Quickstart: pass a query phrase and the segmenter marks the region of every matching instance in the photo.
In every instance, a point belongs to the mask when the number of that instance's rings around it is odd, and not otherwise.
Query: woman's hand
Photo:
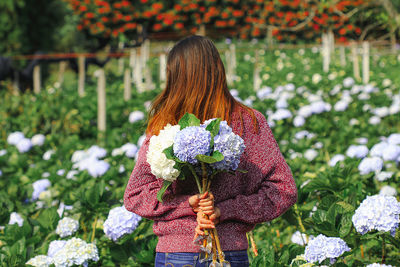
[[[189,198],[189,204],[192,208],[195,213],[198,213],[199,211],[199,209],[200,201],[207,198],[208,194],[208,192],[204,192],[206,193],[194,195]]]

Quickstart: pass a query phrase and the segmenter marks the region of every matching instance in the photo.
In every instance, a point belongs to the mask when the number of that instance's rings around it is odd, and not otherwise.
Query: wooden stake
[[[34,68],[33,73],[33,81],[34,93],[36,94],[40,93],[41,89],[41,76],[40,65],[36,65]]]
[[[159,57],[160,67],[159,72],[160,70],[159,78],[160,76],[160,81],[162,82],[166,81],[166,55],[165,53],[161,53]]]
[[[369,42],[365,41],[363,43],[363,55],[362,59],[363,71],[363,82],[364,84],[368,84],[369,80],[369,70],[370,66],[369,54],[370,56],[369,47]]]
[[[120,57],[118,60],[118,73],[120,74],[124,73],[124,57]],[[119,50],[122,51],[123,47],[124,47],[124,43],[123,42],[119,42],[118,45]]]
[[[124,72],[124,100],[127,101],[131,99],[131,74],[130,69],[126,68]]]
[[[330,58],[330,48],[329,39],[329,35],[325,33],[323,33],[322,36],[322,47],[321,51],[323,58],[323,71],[325,72],[329,72]]]
[[[59,66],[59,71],[57,80],[60,86],[61,86],[64,80],[64,74],[67,66],[67,62],[65,61],[60,61]]]
[[[97,116],[98,124],[98,136],[99,140],[104,140],[106,128],[106,89],[104,69],[100,69],[95,72],[95,75],[98,79],[97,89],[98,97],[98,118]]]
[[[353,70],[354,76],[357,81],[359,81],[361,80],[360,73],[359,65],[358,54],[358,48],[356,43],[354,41],[352,44],[352,49],[351,47],[352,52]]]
[[[19,73],[18,71],[14,71],[14,79],[12,85],[13,91],[15,95],[19,95]]]
[[[78,72],[79,70],[78,77],[78,93],[81,98],[84,94],[85,76],[85,58],[84,56],[80,56],[78,59]]]

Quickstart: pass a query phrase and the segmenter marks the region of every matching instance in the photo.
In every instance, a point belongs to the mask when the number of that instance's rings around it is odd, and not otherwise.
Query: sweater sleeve
[[[124,205],[127,210],[135,213],[145,218],[153,220],[163,220],[168,221],[187,216],[196,216],[189,204],[188,200],[191,195],[173,195],[170,190],[167,190],[164,196],[164,200],[161,204],[157,199],[157,193],[162,186],[164,180],[158,179],[151,173],[150,165],[147,163],[146,156],[149,144],[150,136],[147,136],[143,144],[140,148],[136,164],[130,176],[124,195]]]
[[[297,188],[290,169],[282,155],[264,116],[260,113],[256,111],[256,115],[259,126],[259,134],[247,133],[247,141],[246,148],[248,155],[247,161],[245,165],[248,169],[246,175],[250,183],[253,182],[259,185],[258,190],[254,190],[254,194],[244,195],[239,195],[216,204],[221,213],[220,221],[233,220],[253,224],[269,221],[281,215],[297,201]]]

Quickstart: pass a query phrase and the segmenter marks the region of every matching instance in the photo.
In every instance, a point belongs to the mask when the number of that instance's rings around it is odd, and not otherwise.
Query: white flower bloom
[[[311,161],[315,159],[318,155],[318,152],[316,150],[312,149],[309,149],[305,151],[304,156],[307,160]]]
[[[65,174],[65,170],[64,169],[61,169],[57,170],[56,174],[60,176],[64,175]]]
[[[386,142],[381,142],[376,144],[371,148],[370,153],[371,156],[383,157],[383,152],[388,148],[389,144]]]
[[[272,120],[281,120],[289,118],[293,117],[292,116],[292,115],[290,111],[286,109],[278,109],[271,117]]]
[[[0,169],[0,178],[2,175],[2,171]]]
[[[175,165],[175,161],[166,158],[166,156],[163,152],[163,150],[173,145],[175,136],[181,130],[179,125],[172,126],[169,124],[162,129],[157,137],[156,135],[151,136],[147,155],[147,161],[150,165],[152,174],[156,176],[157,178],[161,178],[170,181],[175,181],[181,172],[173,167]]]
[[[302,139],[308,136],[309,134],[309,132],[305,130],[301,130],[303,131],[300,131],[295,134],[295,138],[298,139]]]
[[[316,74],[313,74],[312,78],[312,82],[315,84],[319,83],[322,79],[322,76],[318,73],[314,73]]]
[[[45,255],[38,255],[26,262],[26,264],[36,267],[48,267],[54,263],[54,262],[52,258]]]
[[[35,181],[32,185],[33,187],[32,200],[35,200],[39,198],[39,195],[49,187],[51,186],[51,182],[47,179],[42,179]]]
[[[16,212],[12,212],[10,215],[9,225],[10,224],[18,224],[18,226],[22,227],[23,225],[24,220],[21,216],[21,215]]]
[[[136,154],[138,151],[138,149],[136,145],[135,144],[127,143],[128,144],[124,144],[121,148],[124,152],[126,156],[130,158],[134,158]]]
[[[113,157],[123,155],[124,153],[123,149],[121,148],[117,148],[113,149],[111,154]]]
[[[231,95],[235,97],[239,96],[239,91],[236,89],[231,89],[230,91]]]
[[[60,218],[61,218],[64,212],[64,210],[72,210],[73,208],[73,206],[71,205],[66,205],[62,202],[61,202],[58,209],[57,210],[58,215],[59,213]]]
[[[343,161],[345,158],[345,156],[341,154],[338,154],[336,155],[330,159],[329,163],[328,163],[331,167],[335,166],[337,162]]]
[[[400,155],[400,147],[399,145],[395,145],[389,144],[388,145],[384,151],[382,152],[382,156],[383,160],[388,161],[395,161]]]
[[[397,194],[397,193],[396,189],[388,185],[383,186],[380,190],[379,195],[392,196],[396,196]]]
[[[125,209],[123,205],[122,207],[116,207],[110,210],[109,214],[106,220],[103,225],[103,229],[106,236],[114,241],[114,242],[124,235],[132,233],[137,227],[141,219],[142,218],[138,215]]]
[[[305,118],[301,116],[296,116],[293,121],[294,126],[296,127],[300,127],[304,125],[305,123]]]
[[[357,137],[356,141],[359,145],[360,144],[364,145],[368,143],[368,138],[362,137],[358,138]]]
[[[311,103],[311,110],[313,114],[319,114],[325,111],[329,111],[331,107],[326,103],[322,101],[319,101]]]
[[[351,126],[358,125],[359,125],[359,121],[357,119],[353,118],[349,121],[349,123]]]
[[[110,166],[110,164],[102,160],[98,160],[97,158],[93,157],[89,157],[78,162],[73,165],[73,168],[78,168],[80,171],[87,170],[92,177],[99,177],[105,174],[108,170]]]
[[[34,135],[31,139],[32,144],[35,146],[41,146],[43,145],[45,140],[45,136],[42,134],[38,134]]]
[[[260,100],[264,100],[268,98],[268,97],[272,92],[272,88],[270,87],[263,87],[258,91],[257,92],[257,96]]]
[[[348,157],[357,158],[363,158],[366,156],[367,156],[369,150],[368,149],[365,145],[352,145],[347,149],[346,154]]]
[[[80,150],[76,150],[73,154],[71,158],[71,161],[74,163],[78,162],[84,159],[89,157],[88,153],[84,152],[86,151]]]
[[[382,181],[380,182],[385,181],[393,176],[394,172],[387,172],[383,171],[381,172],[380,172],[375,176],[376,180],[380,181]]]
[[[79,223],[78,221],[68,217],[65,217],[59,221],[56,230],[56,234],[60,235],[61,238],[71,235],[77,231],[79,227]]]
[[[282,98],[281,96],[280,100],[279,98],[275,105],[277,109],[284,109],[288,107],[288,104],[286,98]]]
[[[3,149],[1,150],[0,151],[0,157],[5,155],[6,153],[7,155],[7,150]]]
[[[372,111],[373,114],[381,118],[382,118],[389,115],[390,112],[388,107],[379,107],[381,108],[376,108],[373,110]]]
[[[365,158],[363,158],[358,167],[359,170],[362,175],[369,174],[367,173],[374,172],[380,172],[383,166],[383,162],[381,158],[377,157],[371,157],[373,158],[367,157]]]
[[[60,267],[78,265],[82,265],[87,266],[89,260],[98,261],[99,259],[97,247],[91,243],[87,243],[81,239],[74,237],[67,241],[63,248],[59,250],[55,253],[53,257],[54,263],[56,267]]]
[[[53,257],[59,250],[63,249],[67,241],[63,240],[53,240],[55,241],[50,242],[47,254],[48,257]]]
[[[135,122],[143,120],[145,118],[145,114],[141,111],[134,111],[130,113],[129,118],[129,122],[131,123],[135,123]]]
[[[372,263],[374,264],[370,264],[365,267],[393,267],[395,266],[383,264],[377,263]]]
[[[89,157],[94,157],[98,159],[102,158],[106,156],[107,152],[105,149],[100,147],[96,145],[92,145],[87,151]]]
[[[42,172],[42,177],[45,178],[46,178],[50,177],[50,173],[48,172],[44,172],[43,174]]]
[[[381,121],[381,119],[377,116],[373,116],[371,117],[370,117],[368,122],[373,125],[376,125],[380,123]]]
[[[343,100],[339,100],[334,106],[334,110],[337,111],[344,111],[348,108],[348,104],[349,104],[347,101]]]
[[[24,134],[22,132],[16,131],[18,132],[14,132],[10,134],[7,138],[7,142],[12,145],[17,145],[21,140],[25,138]]]
[[[399,145],[400,143],[400,133],[394,133],[390,135],[387,140],[388,143],[394,145]]]
[[[392,83],[393,82],[389,79],[385,78],[382,82],[382,86],[385,87],[389,87]]]
[[[32,146],[31,140],[27,138],[24,138],[22,139],[18,142],[16,146],[20,153],[24,153],[30,150]]]
[[[46,161],[50,159],[51,157],[55,152],[54,150],[49,150],[44,153],[42,158],[44,159],[42,160],[46,160]]]
[[[126,169],[125,169],[124,165],[120,165],[119,168],[118,172],[121,173],[125,172]]]
[[[67,173],[66,178],[66,179],[70,179],[74,180],[76,179],[75,175],[79,173],[77,170],[71,170]]]
[[[340,85],[335,85],[331,90],[329,93],[330,95],[334,95],[338,94],[341,90],[342,86]]]
[[[307,106],[302,106],[298,111],[298,115],[303,117],[306,118],[312,115],[312,109],[310,105],[305,105]]]
[[[309,239],[312,239],[313,237],[314,236],[307,237],[307,235],[303,233],[299,232],[301,231],[297,231],[292,235],[291,240],[291,242],[302,246],[306,245],[308,243]]]
[[[146,138],[146,134],[142,134],[144,135],[140,136],[137,142],[137,146],[140,147],[141,147]]]
[[[343,82],[343,86],[348,88],[354,85],[355,84],[355,80],[351,77],[348,77],[344,79]]]

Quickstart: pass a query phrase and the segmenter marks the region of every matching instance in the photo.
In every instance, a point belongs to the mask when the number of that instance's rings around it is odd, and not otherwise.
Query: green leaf
[[[210,124],[206,127],[206,131],[207,129],[211,134],[212,138],[216,136],[217,134],[218,136],[220,125],[221,120],[222,119],[218,118],[210,122]]]
[[[212,156],[209,156],[200,154],[196,156],[196,159],[202,162],[210,164],[213,163],[218,162],[223,160],[224,158],[223,154],[218,151],[215,151]]]
[[[335,204],[339,205],[343,210],[343,213],[352,212],[356,209],[350,204],[343,201],[340,201]]]
[[[173,182],[165,180],[164,179],[163,184],[161,188],[158,192],[157,194],[157,198],[162,204],[163,200],[162,199],[165,192],[172,183]]]
[[[174,158],[173,145],[171,145],[171,146],[163,150],[163,153],[166,155],[167,159],[175,160],[174,159]]]
[[[59,216],[57,212],[57,208],[53,207],[43,210],[37,220],[42,227],[48,230],[54,230],[58,222],[59,218]]]
[[[352,227],[352,214],[350,213],[346,214],[344,214],[341,218],[340,224],[339,227],[339,236],[342,238],[346,237],[350,232]]]
[[[247,173],[248,171],[247,170],[237,169],[235,170],[238,172],[243,173]]]
[[[185,113],[179,121],[178,124],[180,125],[181,129],[181,130],[187,127],[192,126],[200,126],[200,120],[194,115],[190,113]]]

